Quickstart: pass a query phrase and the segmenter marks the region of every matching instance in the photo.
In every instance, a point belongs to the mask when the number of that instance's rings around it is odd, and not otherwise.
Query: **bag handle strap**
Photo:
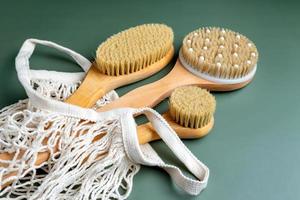
[[[18,54],[16,58],[16,68],[20,82],[25,86],[27,87],[30,82],[31,76],[32,76],[29,63],[29,59],[33,53],[37,44],[38,44],[50,47],[58,50],[71,56],[79,65],[84,71],[86,71],[90,68],[91,64],[91,62],[87,59],[78,53],[67,48],[50,41],[34,39],[27,39],[25,41],[20,49]]]
[[[51,72],[43,70],[30,70],[29,60],[34,51],[37,44],[42,45],[57,49],[58,50],[69,55],[81,66],[84,71],[88,71],[91,66],[91,62],[87,59],[81,55],[72,50],[52,42],[44,40],[32,39],[27,39],[23,44],[20,49],[15,61],[18,78],[25,90],[30,100],[30,104],[38,108],[62,114],[68,116],[82,119],[96,122],[107,119],[114,118],[124,112],[124,109],[117,109],[113,111],[102,112],[98,112],[92,109],[88,109],[84,108],[74,105],[69,104],[46,97],[40,94],[31,87],[30,82],[31,78],[41,77],[44,78]],[[65,80],[73,82],[83,75],[85,74],[80,73],[74,73],[56,72],[52,71],[51,75],[58,79]],[[65,76],[68,75],[68,78]],[[70,74],[74,74],[70,76]]]
[[[125,149],[130,159],[134,162],[150,166],[157,166],[163,168],[169,174],[176,184],[189,194],[196,195],[200,193],[207,185],[208,180],[209,176],[209,171],[208,167],[195,157],[192,153],[183,143],[177,135],[164,119],[161,115],[152,109],[148,108],[144,108],[138,110],[133,113],[127,112],[121,119],[123,130],[123,137]],[[166,144],[178,158],[197,179],[197,180],[185,176],[179,168],[173,165],[167,164],[160,158],[154,150],[149,144],[143,145],[139,145],[137,134],[136,125],[133,117],[132,116],[138,114],[145,114],[148,119],[157,133]]]
[[[84,72],[61,72],[44,70],[36,70],[30,69],[29,62],[28,60],[28,65],[23,68],[28,68],[26,69],[28,70],[24,69],[29,72],[30,79],[35,78],[43,79],[58,80],[63,82],[72,83],[77,82],[83,78],[85,73],[83,73],[87,72],[91,65],[90,61],[83,56],[76,52],[72,50],[57,44],[56,43],[44,40],[32,39],[27,39],[24,43],[21,49],[24,53],[22,58],[25,59],[29,60],[37,44],[42,45],[56,49],[71,56],[75,61],[83,70]],[[27,55],[27,57],[24,56]],[[17,70],[18,72],[18,67]]]
[[[19,53],[21,52],[25,53],[23,54],[27,56],[22,59],[26,59],[28,60],[31,56],[37,44],[53,48],[58,50],[62,52],[67,54],[72,57],[81,68],[86,72],[87,72],[91,65],[91,63],[88,59],[76,52],[68,48],[62,46],[53,42],[45,40],[33,39],[29,39],[25,40],[21,48]],[[30,69],[29,65],[25,67],[27,67],[28,71]]]
[[[101,114],[91,109],[86,109],[73,105],[68,104],[63,102],[48,98],[45,97],[40,94],[31,87],[30,82],[32,77],[36,77],[37,73],[42,75],[44,77],[47,72],[39,71],[42,73],[39,73],[35,70],[30,70],[29,60],[34,51],[37,44],[42,45],[50,47],[58,50],[69,55],[81,66],[84,71],[86,71],[91,67],[91,62],[87,59],[78,53],[67,48],[50,41],[34,39],[27,39],[25,41],[20,49],[15,61],[18,78],[21,83],[26,91],[32,105],[38,108],[50,111],[61,113],[70,116],[88,120],[95,121],[105,117],[106,115]],[[63,76],[68,79],[65,75],[70,73],[58,72],[49,72],[47,73],[54,75],[55,77],[60,76],[61,79]],[[70,81],[79,76],[78,72],[75,76],[69,77]]]

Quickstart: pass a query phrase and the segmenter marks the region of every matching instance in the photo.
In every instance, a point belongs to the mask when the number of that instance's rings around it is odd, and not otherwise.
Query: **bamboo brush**
[[[208,134],[212,128],[214,123],[214,117],[213,117],[216,107],[216,102],[214,96],[210,94],[207,90],[194,86],[185,86],[177,88],[173,91],[169,99],[169,111],[163,114],[163,116],[172,128],[177,134],[180,138],[185,139],[191,139],[200,138]],[[160,138],[155,131],[151,125],[151,123],[148,123],[137,126],[139,142],[143,144],[152,141],[160,139]]]
[[[65,101],[68,103],[83,107],[92,107],[98,99],[108,92],[114,89],[148,77],[159,71],[169,63],[172,58],[174,53],[173,40],[174,38],[172,29],[164,24],[144,24],[126,30],[112,36],[99,46],[96,52],[96,57],[95,61],[88,72],[83,82],[73,95],[72,95]]]
[[[254,43],[244,36],[239,33],[229,30],[221,28],[201,28],[188,34],[184,39],[179,53],[179,57],[174,67],[170,73],[163,78],[155,82],[138,88],[128,93],[117,100],[99,109],[98,111],[107,111],[115,108],[128,107],[138,108],[145,107],[153,107],[170,95],[175,88],[186,85],[197,85],[212,91],[230,91],[242,88],[251,82],[256,72],[256,64],[258,60],[258,53]]]

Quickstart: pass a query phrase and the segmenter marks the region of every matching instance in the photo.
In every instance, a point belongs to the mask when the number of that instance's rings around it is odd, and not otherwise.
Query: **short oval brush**
[[[180,138],[188,139],[199,138],[207,135],[212,128],[214,123],[214,119],[213,117],[215,110],[216,106],[216,102],[214,97],[207,91],[198,87],[192,86],[188,86],[182,87],[176,89],[172,94],[169,101],[169,111],[162,115]],[[143,144],[160,139],[160,138],[156,132],[152,127],[150,123],[145,123],[137,127],[137,132],[140,145]],[[48,160],[51,152],[39,152],[37,158],[35,165],[40,165]],[[9,160],[13,159],[15,153],[0,153],[0,160]],[[6,175],[3,180],[7,179],[17,174],[17,172],[12,172]],[[10,184],[10,182],[6,182],[6,183],[2,185],[0,183],[0,189],[2,189]],[[0,163],[0,167],[7,167],[8,164]],[[53,153],[59,151],[57,145],[54,149]],[[20,158],[24,153],[23,151],[19,154]],[[100,139],[102,137],[97,137],[95,141]]]
[[[174,38],[172,29],[164,24],[145,24],[139,26],[133,27],[114,35],[109,38],[98,47],[95,61],[89,70],[85,78],[79,88],[65,101],[68,103],[83,107],[92,107],[96,102],[100,98],[108,92],[114,89],[148,77],[159,71],[169,63],[174,54],[173,40]]]
[[[180,138],[185,139],[191,139],[200,138],[208,134],[212,128],[214,123],[214,117],[213,117],[216,107],[216,102],[214,96],[210,94],[207,90],[194,86],[185,86],[177,88],[173,91],[169,99],[169,111],[163,114],[163,116],[172,128],[177,134]],[[158,135],[151,125],[151,123],[148,123],[137,126],[139,142],[142,144],[152,141],[160,139]]]
[[[242,88],[248,84],[254,76],[256,71],[256,65],[258,58],[258,53],[254,43],[244,36],[230,30],[219,28],[201,28],[188,34],[184,39],[179,53],[179,57],[174,67],[170,73],[163,78],[155,82],[138,88],[128,93],[117,100],[99,109],[98,111],[107,111],[115,108],[126,107],[140,108],[145,106],[152,107],[156,105],[171,94],[175,88],[186,85],[197,85],[212,91],[230,91]]]

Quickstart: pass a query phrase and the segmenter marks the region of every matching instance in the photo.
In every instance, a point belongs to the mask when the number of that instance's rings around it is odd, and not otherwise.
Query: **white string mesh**
[[[191,195],[197,195],[206,187],[210,170],[187,149],[176,134],[159,114],[150,108],[138,109],[132,109],[128,108],[118,109],[104,113],[98,113],[93,110],[78,107],[60,102],[64,100],[77,89],[84,74],[80,73],[66,73],[46,71],[30,70],[29,59],[33,52],[36,44],[40,44],[54,48],[68,54],[87,72],[91,64],[88,60],[76,52],[52,42],[34,39],[28,39],[23,44],[16,58],[16,67],[19,79],[31,100],[24,100],[0,110],[0,199],[56,199],[62,200],[76,199],[80,200],[91,199],[125,199],[130,194],[133,176],[138,172],[141,164],[160,167],[166,170],[177,185]],[[196,180],[185,176],[178,167],[164,163],[149,144],[139,145],[135,121],[133,117],[136,114],[145,114],[157,132],[163,140],[174,153],[197,178]],[[94,109],[118,98],[117,94],[113,91],[106,95],[95,104]]]
[[[92,122],[66,116],[60,114],[38,109],[31,106],[27,99],[3,108],[0,112],[0,150],[1,154],[6,152],[14,155],[12,159],[8,159],[0,158],[0,181],[2,185],[11,184],[1,190],[0,197],[5,197],[5,199],[124,199],[129,195],[132,185],[132,179],[139,169],[139,165],[132,163],[128,158],[124,151],[120,127],[120,123],[118,118],[107,119],[103,121]],[[31,80],[32,87],[41,94],[47,97],[62,101],[74,92],[80,84],[80,81],[67,84],[56,81],[42,80]],[[95,108],[102,106],[118,97],[116,93],[112,91],[99,100],[95,106]],[[50,152],[49,156],[40,163],[37,163],[38,154],[42,152]],[[8,178],[7,175],[13,175]]]

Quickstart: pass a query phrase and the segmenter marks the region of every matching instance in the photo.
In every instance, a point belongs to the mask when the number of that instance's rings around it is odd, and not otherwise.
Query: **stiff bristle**
[[[221,28],[201,28],[188,34],[183,41],[181,53],[185,61],[192,67],[201,72],[217,78],[230,79],[240,78],[245,76],[251,72],[256,65],[258,60],[258,52],[254,43],[244,36],[236,32]]]
[[[215,111],[216,106],[216,102],[214,96],[210,94],[207,90],[194,86],[186,86],[175,89],[171,95],[169,101],[169,111],[171,116],[173,120],[182,126],[190,128],[199,128],[203,127],[208,124],[211,120]]]
[[[133,73],[143,69],[158,61],[164,57],[170,51],[173,46],[173,41],[174,37],[173,32],[171,28],[163,24],[145,24],[143,25],[137,26],[126,30],[114,35],[108,39],[98,47],[96,54],[96,59],[97,68],[103,73],[108,75],[115,76]]]

